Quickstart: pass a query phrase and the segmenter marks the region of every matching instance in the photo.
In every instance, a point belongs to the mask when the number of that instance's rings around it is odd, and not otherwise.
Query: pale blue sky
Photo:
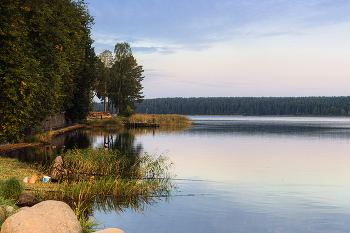
[[[146,98],[171,97],[211,97],[244,96],[333,96],[350,95],[350,0],[230,0],[137,0],[86,0],[90,13],[95,19],[95,24],[92,29],[95,51],[100,53],[107,49],[113,51],[115,43],[127,41],[133,48],[133,53],[139,63],[145,69],[143,85]]]

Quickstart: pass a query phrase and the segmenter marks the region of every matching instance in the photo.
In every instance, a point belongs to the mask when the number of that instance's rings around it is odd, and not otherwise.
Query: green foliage
[[[0,120],[0,141],[19,141],[20,133],[25,127],[34,125],[41,121],[49,114],[68,109],[77,104],[71,101],[76,97],[86,98],[86,90],[90,88],[90,75],[84,84],[85,74],[90,74],[94,68],[92,58],[94,54],[91,46],[90,29],[92,20],[83,1],[61,0],[54,0],[50,1],[40,0],[34,1],[5,0],[1,1],[0,16],[1,27],[0,32]],[[78,100],[78,105],[83,101]]]
[[[141,103],[144,97],[141,91],[143,88],[141,83],[144,77],[142,76],[143,70],[142,66],[139,66],[136,61],[132,54],[131,48],[129,44],[124,42],[125,43],[116,43],[114,52],[115,56],[115,61],[111,69],[110,74],[109,96],[112,102],[117,109],[117,113],[125,116],[131,113],[127,108],[135,109],[135,102]]]
[[[30,143],[37,143],[41,141],[35,136],[30,136],[26,138],[25,137],[25,142]]]
[[[159,114],[172,114],[195,115],[245,115],[249,116],[270,115],[302,115],[325,116],[346,116],[350,115],[350,96],[345,97],[221,97],[199,98],[168,98],[148,99],[139,104],[136,104],[137,108],[134,112],[138,113]]]
[[[22,182],[17,178],[16,177],[12,177],[5,181],[6,182],[1,183],[1,196],[6,199],[17,199],[17,198],[21,193],[22,195],[23,189]]]
[[[91,218],[87,220],[83,213],[81,213],[77,216],[79,219],[79,221],[82,228],[82,233],[89,233],[94,232],[100,229],[103,229],[99,226],[102,225],[96,220],[92,218]]]
[[[127,107],[122,113],[123,116],[128,117],[132,116],[134,114],[134,110],[128,105]]]
[[[107,101],[106,99],[108,96],[108,102],[115,106],[118,115],[130,116],[135,108],[134,102],[142,102],[143,98],[141,90],[143,89],[141,82],[144,78],[142,75],[143,71],[142,66],[138,65],[135,58],[133,57],[130,45],[127,43],[119,43],[115,45],[114,56],[108,49],[99,55],[100,61],[96,63],[98,72],[98,80],[95,85],[95,90],[98,96],[104,103],[103,111],[107,111],[106,105]]]
[[[9,206],[13,207],[15,209],[17,208],[13,202],[9,200],[5,199],[1,196],[0,197],[0,209],[5,210],[6,210],[6,207]],[[0,230],[1,232],[1,227],[2,225],[8,217],[10,217],[14,212],[11,213],[11,212],[4,211],[4,215],[0,216]]]

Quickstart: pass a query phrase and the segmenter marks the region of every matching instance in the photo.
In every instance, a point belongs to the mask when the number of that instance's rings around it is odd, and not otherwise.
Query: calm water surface
[[[116,227],[128,232],[260,232],[350,232],[350,122],[350,118],[235,117],[191,117],[195,122],[191,128],[183,131],[147,133],[136,135],[135,142],[144,151],[160,154],[165,153],[177,166],[171,171],[177,175],[178,192],[173,191],[171,200],[159,202],[157,206],[151,206],[141,213],[131,209],[120,212],[95,212],[93,216],[107,227]],[[101,137],[96,139],[95,143],[103,141]]]
[[[177,165],[170,171],[176,175],[178,190],[173,192],[170,199],[161,198],[157,205],[144,206],[143,211],[127,208],[116,211],[94,211],[93,216],[107,228],[116,227],[128,233],[142,232],[147,233],[238,232],[256,233],[276,232],[350,232],[350,118],[276,117],[216,117],[191,117],[194,121],[194,125],[187,129],[175,130],[169,129],[165,131],[142,129],[128,131],[87,129],[75,132],[66,137],[58,137],[56,150],[66,149],[75,146],[82,148],[93,146],[98,148],[109,138],[111,144],[128,148],[133,153],[148,152],[158,154],[165,154]],[[55,151],[32,147],[33,151],[19,152],[13,156],[26,160],[35,160],[47,156],[54,156]]]

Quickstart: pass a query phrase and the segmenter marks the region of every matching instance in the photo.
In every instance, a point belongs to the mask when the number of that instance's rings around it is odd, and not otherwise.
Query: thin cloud
[[[137,43],[140,48],[145,41],[159,41],[163,46],[154,46],[155,48],[146,50],[147,45],[142,52],[158,52],[164,54],[174,53],[185,46],[206,45],[211,45],[216,42],[223,41],[239,36],[271,36],[297,33],[301,29],[306,30],[315,27],[321,27],[350,21],[350,2],[341,0],[315,0],[311,1],[299,0],[290,1],[282,0],[268,0],[226,1],[222,0],[210,1],[195,0],[191,1],[181,0],[172,2],[152,0],[148,1],[132,0],[126,2],[121,0],[107,1],[98,1],[88,0],[92,16],[96,15],[93,30],[99,32],[100,36],[94,35],[95,42],[100,45],[112,45],[122,40],[131,43]],[[180,48],[165,47],[165,45],[173,45],[180,46]],[[109,38],[111,33],[118,36],[114,38]]]

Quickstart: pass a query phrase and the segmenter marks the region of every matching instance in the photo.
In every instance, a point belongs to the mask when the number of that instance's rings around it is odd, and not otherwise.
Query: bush
[[[17,199],[20,194],[22,194],[23,190],[22,182],[17,178],[16,177],[12,177],[5,181],[6,182],[1,183],[1,196],[6,199]]]
[[[37,143],[41,141],[35,136],[29,136],[31,137],[27,137],[25,140],[25,142],[30,143]]]

